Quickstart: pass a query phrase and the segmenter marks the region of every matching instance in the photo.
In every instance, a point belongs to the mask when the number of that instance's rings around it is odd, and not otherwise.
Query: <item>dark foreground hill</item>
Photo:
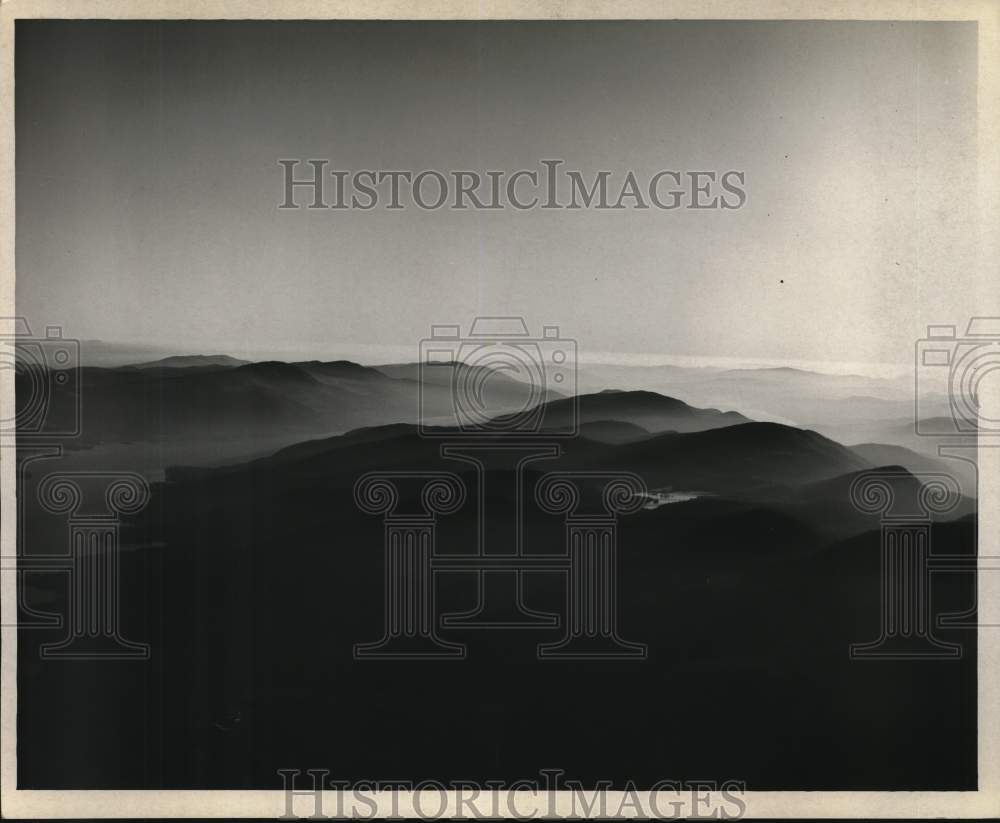
[[[151,505],[127,525],[121,575],[124,633],[153,645],[150,664],[75,661],[73,670],[37,662],[42,632],[21,632],[21,716],[35,732],[19,746],[19,784],[30,789],[60,786],[72,777],[80,788],[281,788],[278,768],[327,769],[339,779],[516,780],[553,768],[585,782],[633,780],[645,787],[664,779],[742,780],[753,790],[958,790],[976,786],[976,633],[942,629],[942,637],[963,644],[963,657],[945,661],[854,661],[847,650],[880,634],[880,519],[853,510],[844,499],[857,472],[872,468],[862,457],[812,432],[774,425],[745,423],[706,431],[661,434],[616,444],[584,436],[563,442],[561,456],[506,438],[475,442],[454,430],[450,458],[411,424],[373,427],[294,445],[269,456],[221,469],[177,470],[154,487]],[[385,598],[397,582],[385,579],[385,520],[357,508],[353,484],[370,470],[392,471],[401,488],[394,514],[420,513],[423,501],[411,473],[455,472],[467,487],[466,501],[433,519],[439,556],[511,555],[520,534],[525,558],[566,555],[566,516],[536,506],[537,482],[548,471],[576,472],[583,507],[601,499],[594,473],[630,470],[657,492],[617,524],[619,637],[646,646],[645,658],[576,660],[540,658],[539,644],[557,642],[563,630],[543,617],[566,618],[568,577],[561,567],[513,574],[441,567],[429,579],[436,599],[433,624],[442,639],[466,646],[466,659],[370,660],[355,657],[355,644],[379,640],[386,626]],[[934,552],[972,555],[975,524],[968,517],[930,525]],[[501,602],[528,626],[475,628],[442,621],[471,612],[498,594]],[[262,365],[240,381],[284,381],[286,399],[322,380],[315,369]],[[933,582],[935,607],[958,612],[975,604],[972,579],[942,574]],[[66,595],[56,582],[33,580],[28,601],[51,606]],[[387,378],[328,367],[342,390]],[[893,469],[901,495],[918,489],[910,472]],[[526,463],[519,492],[511,468],[536,449],[538,459]],[[99,740],[113,734],[122,743],[113,758]],[[470,453],[487,465],[483,489]],[[65,746],[66,717],[72,717],[74,746]],[[601,415],[622,398],[601,398]]]
[[[850,645],[879,637],[881,588],[880,519],[853,506],[849,492],[860,473],[882,467],[901,499],[919,497],[922,482],[878,445],[851,450],[813,431],[766,423],[648,392],[606,392],[574,398],[543,395],[539,432],[484,438],[456,428],[453,384],[484,376],[446,365],[420,386],[416,367],[373,369],[349,362],[194,363],[186,361],[81,371],[83,431],[72,459],[89,468],[137,469],[157,481],[148,507],[124,521],[120,577],[122,632],[152,645],[150,662],[73,660],[71,669],[39,660],[39,643],[52,640],[53,629],[19,632],[20,718],[34,733],[18,740],[19,783],[26,788],[281,788],[278,768],[327,769],[338,779],[517,780],[554,768],[590,783],[699,778],[745,781],[749,789],[958,790],[976,786],[976,633],[941,629],[964,653],[951,661],[853,661]],[[607,475],[626,471],[646,485],[631,514],[616,520],[618,636],[646,650],[630,659],[549,659],[539,649],[560,639],[583,571],[610,573],[606,565],[567,567],[567,517],[539,506],[540,482],[547,472],[565,472],[580,492],[571,516],[589,515],[588,529],[609,525],[601,491]],[[364,660],[355,656],[355,644],[379,640],[387,625],[386,601],[401,581],[386,577],[386,518],[358,508],[356,480],[371,471],[391,472],[400,487],[390,524],[433,528],[437,566],[421,590],[436,599],[431,624],[443,641],[466,646],[461,660]],[[47,548],[66,545],[66,518],[40,509],[37,485],[47,472],[41,460],[26,471],[19,493],[29,538]],[[960,498],[950,515],[927,522],[934,552],[969,557],[976,547],[972,503]],[[465,500],[429,518],[414,478],[450,472],[465,485]],[[68,590],[62,577],[29,574],[22,580],[26,606],[66,614]],[[960,613],[974,605],[974,581],[960,574],[934,575],[934,608]],[[531,388],[498,375],[491,377],[487,407],[498,416],[523,409]],[[520,552],[521,571],[481,571]],[[579,437],[547,436],[565,432],[578,418]],[[479,607],[489,626],[467,624]],[[436,437],[417,426],[420,408]]]

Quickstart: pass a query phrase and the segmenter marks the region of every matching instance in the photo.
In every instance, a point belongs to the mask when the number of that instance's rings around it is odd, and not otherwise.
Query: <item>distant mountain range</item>
[[[183,355],[171,356],[152,361],[135,364],[131,368],[141,369],[158,368],[189,368],[212,367],[223,367],[227,368],[248,365],[250,361],[242,360],[225,355]]]
[[[53,383],[53,407],[61,415],[74,408],[71,395],[78,390],[83,421],[81,435],[64,442],[72,460],[84,467],[129,463],[151,477],[160,477],[168,465],[212,466],[263,456],[297,443],[374,426],[417,422],[445,428],[458,425],[453,386],[480,386],[481,416],[503,422],[534,402],[539,403],[538,425],[545,431],[565,430],[576,417],[581,437],[607,445],[649,442],[635,450],[635,458],[646,463],[665,443],[648,441],[660,434],[701,432],[749,423],[754,416],[744,413],[764,400],[789,414],[823,412],[827,421],[793,426],[813,430],[851,449],[867,465],[899,464],[914,473],[947,471],[957,476],[969,495],[976,495],[976,479],[973,467],[939,458],[936,439],[916,435],[911,418],[889,417],[913,406],[897,398],[903,381],[823,374],[788,368],[742,370],[676,367],[597,367],[598,375],[619,374],[631,382],[666,383],[684,392],[684,399],[649,390],[605,389],[570,398],[548,388],[540,392],[503,372],[455,363],[425,368],[414,362],[371,367],[348,361],[246,362],[224,354],[174,356],[112,368],[82,367],[79,385]],[[18,403],[28,402],[31,395],[28,375],[18,375]],[[724,405],[741,411],[719,411],[718,402],[692,403],[689,398],[730,397]],[[582,384],[593,383],[593,375],[581,366]],[[857,468],[842,460],[839,470]],[[761,428],[754,431],[763,438],[769,430]]]
[[[363,426],[417,420],[419,383],[409,377],[391,377],[381,371],[348,361],[287,363],[275,361],[244,364],[223,356],[173,358],[114,369],[85,367],[80,370],[80,386],[53,384],[54,408],[73,408],[62,396],[78,391],[82,416],[82,435],[66,442],[70,449],[90,449],[121,444],[142,445],[145,457],[155,460],[206,465],[264,453],[310,437],[343,432]],[[455,423],[450,381],[466,378],[464,365],[435,369],[440,381],[424,385],[423,406],[428,419]],[[523,406],[530,397],[529,387],[501,374],[491,374],[489,400],[496,414]],[[19,375],[18,401],[29,402],[31,388],[28,375]]]
[[[808,427],[837,426],[914,416],[914,392],[921,389],[911,373],[888,378],[858,374],[835,374],[788,367],[734,369],[713,367],[659,366],[635,366],[584,364],[579,367],[578,382],[583,392],[611,388],[648,390],[677,397],[695,406],[712,405],[737,409],[751,418]],[[943,395],[925,394],[921,406],[931,414],[948,415],[948,399]]]
[[[542,403],[544,428],[568,425],[578,405],[580,424],[595,438],[627,439],[667,431],[699,431],[747,421],[739,413],[695,408],[681,401],[647,392],[604,393],[569,399],[549,390],[536,396],[531,387],[502,373],[456,363],[422,370],[415,364],[370,368],[349,361],[284,363],[279,361],[244,363],[223,355],[174,357],[112,369],[85,367],[80,370],[80,385],[53,383],[54,408],[72,409],[67,396],[78,390],[82,417],[82,434],[65,442],[80,462],[100,462],[104,457],[117,463],[133,459],[141,470],[158,477],[167,465],[216,465],[257,456],[312,438],[340,434],[363,427],[422,421],[425,425],[456,426],[460,421],[454,400],[454,386],[485,385],[487,389],[475,399],[483,404],[482,416],[503,418],[504,413],[521,411],[536,398]],[[20,376],[18,399],[27,403],[31,390],[27,376]]]

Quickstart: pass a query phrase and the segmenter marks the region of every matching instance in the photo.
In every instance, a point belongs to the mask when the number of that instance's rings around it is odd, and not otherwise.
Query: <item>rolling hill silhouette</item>
[[[633,471],[643,476],[650,485],[671,485],[677,488],[699,489],[721,493],[760,491],[770,488],[788,488],[872,466],[847,448],[816,433],[774,423],[743,423],[728,427],[688,433],[667,433],[615,448],[608,447],[585,454],[571,453],[570,466],[581,469],[589,466]]]
[[[736,412],[722,412],[716,409],[695,408],[680,400],[649,391],[628,391],[606,390],[601,392],[552,401],[546,404],[543,417],[545,428],[566,428],[575,413],[581,425],[611,420],[640,427],[654,433],[667,431],[688,432],[720,428],[748,422],[747,418]]]
[[[239,359],[223,354],[215,355],[177,355],[131,365],[125,368],[145,369],[152,368],[181,368],[214,367],[230,368],[249,364],[250,361]]]
[[[389,376],[382,371],[347,361],[290,363],[271,361],[234,365],[216,356],[170,358],[134,367],[80,369],[80,386],[55,384],[52,390],[59,395],[52,408],[72,409],[71,394],[78,391],[82,416],[82,435],[66,442],[72,450],[105,447],[107,463],[131,462],[158,477],[169,464],[211,466],[268,453],[310,438],[346,432],[360,427],[417,421],[419,398],[425,421],[456,425],[452,381],[472,381],[485,370],[457,364],[433,369],[434,378],[421,386],[414,378]],[[485,414],[521,409],[533,397],[530,387],[501,373],[488,373]],[[32,395],[28,376],[18,375],[18,396],[23,403]],[[75,458],[101,466],[102,454]]]
[[[870,463],[877,465],[899,465],[914,473],[947,473],[953,469],[945,462],[914,451],[903,446],[881,443],[862,443],[849,446],[851,450]]]
[[[880,591],[878,517],[852,512],[846,490],[865,460],[821,435],[772,424],[746,423],[708,431],[652,435],[640,441],[609,445],[584,436],[564,442],[563,456],[528,466],[524,490],[528,554],[565,551],[565,522],[530,505],[534,486],[543,472],[627,467],[655,485],[657,478],[712,492],[692,500],[638,512],[619,521],[622,632],[649,645],[648,660],[632,662],[540,663],[533,644],[550,636],[522,630],[444,633],[470,645],[470,658],[456,665],[357,661],[352,643],[377,638],[383,624],[384,523],[356,508],[352,485],[366,471],[455,471],[462,476],[471,494],[455,513],[438,519],[438,553],[468,553],[475,544],[477,479],[469,464],[442,457],[438,441],[422,437],[412,424],[372,427],[290,446],[270,456],[225,468],[172,472],[133,527],[136,538],[161,547],[165,617],[156,643],[169,663],[161,689],[171,700],[148,704],[165,786],[269,786],[290,755],[334,769],[349,779],[404,768],[418,752],[427,774],[493,774],[498,748],[533,767],[556,761],[571,774],[641,779],[697,761],[702,774],[740,773],[753,788],[967,786],[974,778],[975,735],[967,736],[976,678],[972,651],[951,669],[935,665],[915,682],[910,666],[865,667],[848,659],[848,646],[877,635]],[[413,732],[362,763],[328,745],[333,719],[350,733],[391,734],[405,718]],[[444,574],[434,584],[442,613],[475,606],[475,585],[460,574]],[[496,733],[458,747],[430,729],[444,717],[457,715],[491,726]],[[538,574],[525,591],[529,607],[559,613],[565,595],[559,574]],[[933,524],[935,551],[969,551],[972,531],[960,522]],[[730,728],[733,710],[754,739],[728,747],[721,761],[715,741]],[[490,505],[513,512],[511,487],[489,471]],[[942,601],[963,609],[973,596],[968,580],[949,581]],[[582,731],[580,715],[596,702],[616,715],[611,726],[593,720]],[[890,742],[916,726],[927,742],[900,750]],[[806,719],[819,747],[788,746]],[[916,491],[917,480],[902,468],[895,470],[900,494]],[[671,744],[665,750],[648,728],[668,724]],[[615,753],[622,745],[637,755],[626,768]],[[122,699],[141,714],[144,691]],[[133,567],[126,564],[125,579],[146,590]],[[419,712],[412,712],[415,678],[423,696]],[[40,696],[62,686],[54,680],[38,683]],[[834,697],[852,694],[851,713]],[[956,710],[942,720],[942,701]],[[595,732],[607,745],[593,747]]]
[[[941,665],[865,665],[849,659],[849,645],[878,637],[881,593],[879,517],[854,509],[848,491],[861,471],[888,471],[900,499],[918,495],[921,481],[894,457],[913,457],[876,443],[851,449],[814,431],[758,421],[646,391],[609,391],[569,398],[546,395],[540,419],[558,429],[579,409],[580,434],[525,468],[521,487],[509,483],[510,467],[484,470],[442,453],[441,443],[508,446],[518,437],[473,435],[454,425],[452,381],[477,377],[452,363],[423,384],[425,407],[440,418],[439,438],[424,437],[416,420],[419,370],[413,365],[370,368],[349,361],[83,369],[84,446],[73,458],[96,466],[113,444],[119,470],[143,454],[167,472],[155,477],[149,506],[122,524],[121,584],[125,633],[153,644],[153,664],[143,670],[76,661],[88,688],[68,689],[64,668],[36,665],[41,632],[19,634],[20,710],[34,732],[18,749],[19,782],[26,788],[58,787],[69,776],[94,788],[280,788],[279,767],[327,768],[347,781],[389,774],[407,779],[448,776],[512,780],[555,766],[577,779],[654,782],[672,774],[746,780],[749,789],[963,789],[976,785],[976,633],[942,632],[965,643],[963,658]],[[436,626],[447,639],[468,644],[469,658],[460,662],[360,661],[353,644],[378,639],[385,622],[385,521],[358,509],[353,492],[359,476],[374,470],[457,473],[469,492],[454,512],[434,517],[436,553],[476,556],[480,535],[508,550],[520,515],[526,556],[566,554],[567,520],[534,504],[538,481],[546,472],[632,472],[649,486],[652,502],[616,523],[620,566],[618,610],[622,635],[647,645],[647,658],[628,661],[541,661],[534,644],[559,639],[559,629],[472,631]],[[95,741],[111,727],[145,756],[98,762],[83,744],[52,760],[65,735],[56,700]],[[972,555],[975,545],[974,501],[962,498],[952,513],[930,522],[934,552]],[[552,570],[524,576],[523,601],[534,611],[561,615],[566,608],[566,576]],[[469,611],[479,596],[473,571],[432,575],[439,614]],[[38,467],[19,491],[31,529],[64,540],[65,521],[41,510],[35,485],[45,473]],[[523,406],[531,388],[496,374],[487,397],[500,417]],[[955,574],[934,589],[935,602],[960,612],[974,604],[974,580]],[[65,608],[68,590],[61,582],[30,581],[28,604]],[[439,729],[456,717],[491,733],[452,740]],[[363,735],[392,743],[358,751],[329,742]],[[418,491],[402,490],[399,511],[420,511]],[[600,490],[599,480],[579,477],[584,495]]]

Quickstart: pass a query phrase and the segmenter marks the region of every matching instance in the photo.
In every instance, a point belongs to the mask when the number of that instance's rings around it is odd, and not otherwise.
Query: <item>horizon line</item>
[[[250,343],[226,348],[181,346],[150,342],[113,341],[97,338],[80,340],[82,365],[101,365],[87,360],[117,360],[116,365],[135,365],[172,357],[207,356],[226,356],[251,362],[281,361],[289,363],[315,361],[326,362],[344,360],[370,367],[411,364],[420,362],[418,347],[389,344],[321,344],[304,347],[299,346],[258,348]],[[602,366],[626,368],[646,368],[671,367],[718,370],[760,370],[788,368],[833,376],[896,379],[911,373],[912,363],[817,360],[793,358],[745,357],[717,355],[691,355],[642,352],[580,351],[576,362],[581,366]],[[87,357],[87,347],[95,345],[110,347],[110,351],[91,353],[91,358]]]

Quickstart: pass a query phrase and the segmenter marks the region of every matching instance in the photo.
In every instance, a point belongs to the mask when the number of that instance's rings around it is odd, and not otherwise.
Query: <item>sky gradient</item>
[[[414,351],[433,323],[468,323],[477,314],[522,314],[534,328],[556,324],[586,352],[835,361],[906,361],[927,323],[962,323],[975,309],[976,28],[968,23],[660,22],[193,22],[19,21],[16,26],[17,310],[37,327],[60,323],[71,336],[256,357],[265,352],[386,361],[390,351]],[[326,158],[339,169],[529,169],[552,157],[586,173],[702,169],[746,171],[747,205],[738,211],[369,211],[278,211],[283,180],[278,158]]]

